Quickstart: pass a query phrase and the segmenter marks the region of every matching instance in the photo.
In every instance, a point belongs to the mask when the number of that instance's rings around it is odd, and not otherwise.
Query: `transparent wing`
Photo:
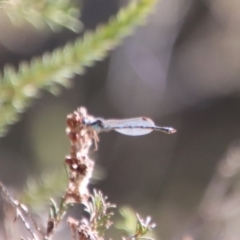
[[[155,126],[154,122],[150,119],[146,117],[140,117],[136,118],[119,120],[115,119],[109,120],[104,120],[104,129],[109,130],[114,130],[122,134],[134,136],[144,135],[149,133],[153,131]]]

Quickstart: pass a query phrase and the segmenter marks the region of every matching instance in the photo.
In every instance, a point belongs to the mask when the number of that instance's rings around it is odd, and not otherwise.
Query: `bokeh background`
[[[157,125],[171,126],[179,130],[173,135],[167,135],[156,132],[140,137],[130,137],[113,132],[100,134],[99,151],[91,153],[96,162],[100,180],[93,182],[92,187],[102,190],[108,197],[110,201],[120,205],[128,205],[144,216],[150,215],[157,224],[156,233],[158,239],[175,240],[179,239],[188,240],[231,240],[240,239],[240,184],[239,180],[240,148],[240,1],[232,0],[161,0],[150,15],[145,26],[137,28],[132,36],[125,39],[121,45],[114,50],[106,60],[87,70],[85,75],[75,77],[72,81],[72,88],[68,90],[64,89],[57,98],[44,91],[18,123],[12,126],[8,134],[0,143],[0,178],[9,188],[22,192],[29,178],[38,179],[43,172],[60,171],[63,167],[64,156],[69,153],[69,144],[65,135],[65,117],[79,106],[85,106],[92,115],[107,118],[127,118],[145,115],[153,119]],[[2,69],[5,64],[17,65],[22,60],[29,60],[33,56],[40,55],[44,52],[63,45],[68,41],[75,39],[77,35],[66,29],[54,34],[50,29],[38,30],[30,25],[20,29],[12,25],[8,18],[2,17],[0,23],[0,62]],[[83,3],[81,19],[85,29],[94,29],[100,23],[104,23],[128,1],[106,0],[88,0]]]

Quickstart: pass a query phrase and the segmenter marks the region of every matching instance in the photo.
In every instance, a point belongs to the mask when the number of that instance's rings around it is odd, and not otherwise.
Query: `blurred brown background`
[[[240,197],[238,171],[240,159],[240,84],[240,1],[232,0],[163,0],[157,4],[146,25],[137,29],[132,36],[124,40],[121,46],[111,53],[109,58],[88,70],[84,76],[75,76],[72,89],[63,91],[57,98],[45,92],[22,117],[22,120],[13,126],[6,137],[0,140],[0,178],[8,186],[22,190],[29,175],[37,177],[44,171],[50,171],[63,167],[63,161],[69,150],[69,144],[65,135],[65,116],[79,106],[86,106],[90,114],[107,118],[126,118],[144,115],[153,119],[157,125],[170,125],[179,131],[173,135],[167,135],[156,132],[142,137],[129,137],[114,132],[101,134],[100,138],[99,151],[92,153],[105,178],[93,185],[109,196],[110,201],[122,205],[128,205],[144,216],[151,215],[158,226],[156,230],[159,239],[173,240],[178,239],[232,240],[239,239],[240,213],[239,209]],[[0,21],[0,63],[2,67],[7,63],[17,65],[21,59],[28,60],[33,56],[41,54],[76,38],[76,35],[67,30],[55,34],[49,30],[39,31],[29,25],[20,30],[12,26],[6,17]],[[106,22],[108,18],[116,13],[119,7],[127,3],[107,0],[87,0],[83,5],[82,20],[86,29],[93,29],[100,23]]]

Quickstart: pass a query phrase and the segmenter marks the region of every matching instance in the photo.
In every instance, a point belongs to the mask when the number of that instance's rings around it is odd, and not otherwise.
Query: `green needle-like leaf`
[[[6,0],[4,1],[0,1],[0,7],[4,10],[11,20],[13,24],[18,26],[23,25],[25,21],[29,22],[37,28],[44,28],[47,24],[52,30],[56,31],[63,27],[69,28],[73,31],[78,32],[82,29],[82,23],[78,19],[80,15],[79,7],[76,5],[77,1],[69,0],[26,0],[16,1]]]

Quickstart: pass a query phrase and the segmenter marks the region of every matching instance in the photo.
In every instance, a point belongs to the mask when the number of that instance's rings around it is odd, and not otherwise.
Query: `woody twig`
[[[71,148],[70,153],[65,159],[65,163],[67,167],[68,177],[69,180],[67,189],[61,201],[59,209],[56,209],[56,207],[52,207],[53,211],[50,211],[45,239],[49,239],[53,234],[57,226],[65,213],[67,208],[76,203],[83,203],[87,201],[89,197],[88,186],[89,181],[92,175],[94,163],[88,156],[89,150],[92,145],[97,143],[98,139],[97,134],[92,129],[88,128],[83,124],[83,120],[92,117],[87,115],[87,112],[85,108],[82,107],[67,116],[67,125],[66,132],[69,139],[71,143]]]

